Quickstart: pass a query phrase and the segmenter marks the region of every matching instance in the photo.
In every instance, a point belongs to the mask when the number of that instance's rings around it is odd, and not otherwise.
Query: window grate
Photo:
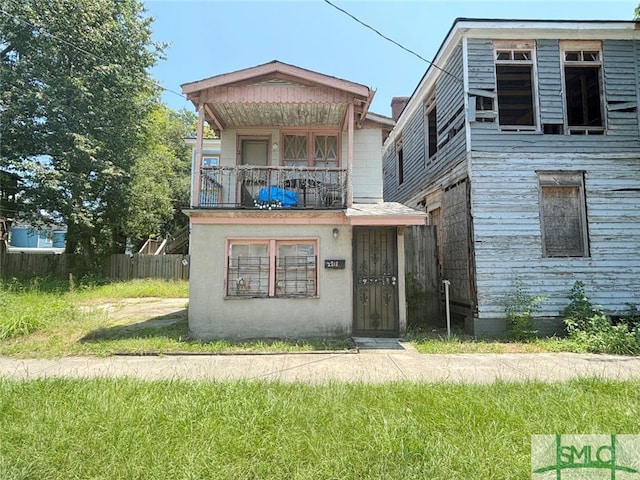
[[[238,257],[229,257],[228,271],[227,276],[227,296],[258,297],[268,296],[269,272],[269,257],[247,256],[240,256]]]
[[[317,293],[317,287],[316,283],[317,275],[317,260],[316,256],[285,256],[276,258],[276,283],[275,296],[286,297],[291,297],[300,296],[304,297],[315,296]]]

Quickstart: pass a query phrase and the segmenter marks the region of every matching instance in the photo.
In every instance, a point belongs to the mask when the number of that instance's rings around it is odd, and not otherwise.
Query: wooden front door
[[[354,229],[353,257],[354,267],[354,303],[353,336],[363,336],[392,337],[399,335],[398,282],[397,245],[396,228],[375,228],[363,227]]]

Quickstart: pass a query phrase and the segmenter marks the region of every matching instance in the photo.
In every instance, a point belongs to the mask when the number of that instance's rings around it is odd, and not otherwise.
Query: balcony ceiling
[[[197,109],[203,104],[205,118],[212,128],[223,129],[245,127],[299,127],[322,126],[343,128],[349,103],[354,105],[354,119],[357,123],[363,121],[375,92],[365,86],[274,61],[267,64],[182,85],[182,90]]]

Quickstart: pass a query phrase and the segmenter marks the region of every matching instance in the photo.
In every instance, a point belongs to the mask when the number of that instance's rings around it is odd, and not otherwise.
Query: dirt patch
[[[124,298],[126,299],[108,300],[105,303],[83,307],[87,310],[100,310],[106,312],[108,322],[112,324],[120,324],[120,325],[144,323],[147,327],[152,326],[165,326],[186,318],[187,312],[188,299],[184,298]]]

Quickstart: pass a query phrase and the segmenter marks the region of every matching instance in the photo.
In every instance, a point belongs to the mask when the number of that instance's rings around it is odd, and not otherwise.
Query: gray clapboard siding
[[[563,113],[562,83],[561,76],[559,42],[556,40],[539,40],[537,43],[537,63],[539,100],[540,110],[540,117],[542,124],[562,124],[564,120]]]
[[[486,39],[478,39],[470,38],[467,42],[468,70],[468,84],[470,89],[477,89],[482,90],[495,91],[495,73],[493,47],[493,41]]]
[[[384,182],[384,200],[404,202],[425,187],[425,179],[435,178],[452,169],[464,159],[466,147],[464,124],[464,91],[462,82],[463,74],[462,49],[459,45],[454,54],[443,68],[453,75],[441,74],[437,80],[435,90],[437,110],[438,143],[442,145],[432,161],[426,160],[425,141],[425,107],[418,108],[408,120],[403,129],[398,135],[402,136],[403,144],[404,180],[402,185],[398,185],[395,145],[389,144],[383,154]]]
[[[640,181],[640,158],[636,155],[628,159],[621,155],[562,155],[557,153],[541,155],[515,154],[473,154],[471,191],[474,225],[474,246],[476,262],[476,281],[478,292],[478,313],[481,318],[500,318],[504,316],[501,300],[510,287],[514,275],[519,275],[533,294],[548,297],[542,305],[541,316],[557,316],[568,303],[567,296],[575,280],[582,280],[588,287],[591,300],[610,312],[624,311],[627,302],[640,304],[640,192],[632,191],[619,192],[621,179],[637,188]],[[546,258],[542,256],[542,241],[540,227],[537,170],[558,170],[562,164],[566,170],[585,171],[585,192],[587,208],[590,248],[590,258]]]
[[[603,73],[607,128],[607,135],[556,135],[533,133],[500,132],[497,122],[472,122],[471,127],[471,148],[475,151],[504,151],[508,149],[525,150],[532,153],[539,153],[551,151],[563,153],[577,152],[581,153],[596,152],[604,153],[615,152],[634,152],[640,149],[638,114],[638,42],[629,40],[604,40],[603,45]],[[559,40],[537,40],[537,65],[539,104],[540,110],[539,115],[541,124],[560,124],[564,122],[561,72],[562,61],[559,49]],[[489,39],[468,39],[469,86],[473,88],[489,90],[495,88],[493,45]],[[636,108],[614,109],[619,102],[629,102]]]

